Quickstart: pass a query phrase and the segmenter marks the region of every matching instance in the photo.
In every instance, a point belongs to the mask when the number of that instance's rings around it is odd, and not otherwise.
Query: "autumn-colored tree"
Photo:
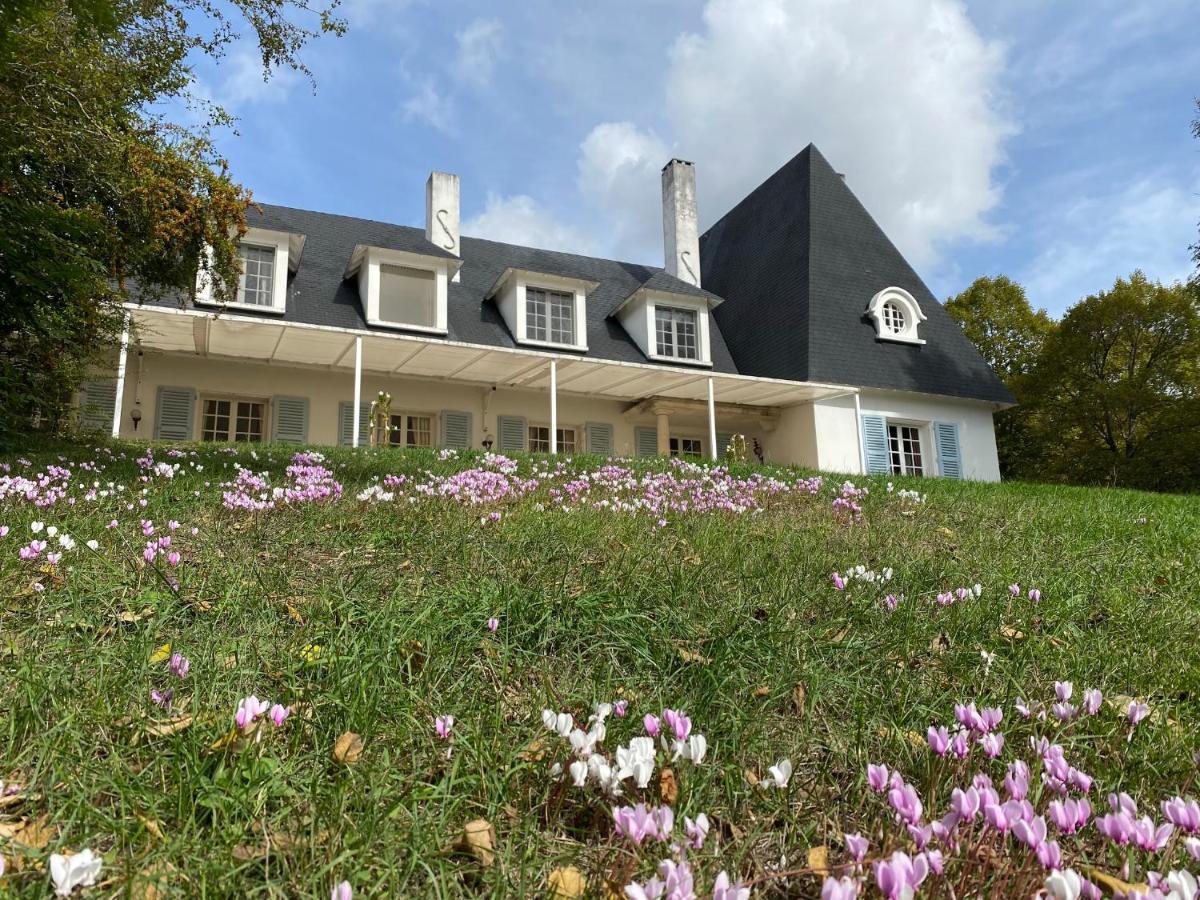
[[[218,57],[244,30],[260,49],[265,77],[282,66],[308,73],[298,54],[308,40],[324,32],[340,33],[345,25],[332,16],[333,5],[314,9],[303,0],[234,0],[220,4],[205,0],[15,0],[0,11],[0,360],[0,443],[35,424],[56,425],[87,365],[111,342],[122,318],[120,306],[134,285],[141,294],[190,290],[200,266],[211,268],[216,284],[237,284],[236,240],[242,232],[250,194],[231,179],[211,140],[211,129],[231,121],[223,110],[190,97],[193,75],[189,60],[198,53]],[[169,98],[202,106],[205,125],[188,129],[156,113]]]

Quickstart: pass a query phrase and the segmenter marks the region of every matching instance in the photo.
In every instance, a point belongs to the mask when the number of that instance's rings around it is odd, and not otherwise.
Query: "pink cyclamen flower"
[[[923,810],[923,805],[915,789],[911,785],[902,782],[892,786],[888,793],[888,800],[896,812],[899,819],[914,825],[919,823]]]
[[[1128,721],[1131,726],[1136,726],[1149,715],[1150,709],[1148,704],[1135,700],[1131,700],[1127,707],[1126,714]]]
[[[616,832],[639,845],[648,837],[657,836],[658,832],[658,825],[653,814],[643,802],[634,806],[614,807],[612,811]]]
[[[276,703],[270,709],[269,715],[273,723],[277,727],[282,726],[290,714],[291,709],[280,704]]]
[[[350,883],[344,879],[331,890],[330,900],[352,900],[353,893]]]
[[[663,719],[673,731],[676,739],[680,741],[686,741],[691,732],[692,723],[689,717],[682,711],[678,711],[671,709],[663,709]]]
[[[646,732],[650,737],[657,737],[661,729],[661,721],[658,716],[648,713],[643,718],[643,725]]]
[[[1194,860],[1200,861],[1200,838],[1190,837],[1185,840],[1185,846],[1187,851]]]
[[[1028,597],[1032,602],[1037,603],[1042,599],[1042,594],[1040,590],[1035,588],[1029,590]]]
[[[1044,817],[1039,816],[1030,821],[1021,820],[1015,823],[1012,828],[1012,834],[1019,840],[1035,850],[1045,842],[1047,834],[1047,830]]]
[[[988,758],[994,759],[1000,756],[1002,752],[1005,740],[1004,735],[999,733],[989,733],[982,736],[979,742],[981,746]]]
[[[151,691],[150,696],[152,701],[157,705],[163,708],[169,708],[173,698],[173,690],[169,689],[162,691],[156,689]]]
[[[436,717],[435,722],[435,731],[438,737],[444,740],[448,739],[455,720],[453,716],[448,714]]]
[[[835,588],[840,591],[845,589],[846,584],[845,580],[839,573],[835,572],[831,575],[832,582]]]
[[[179,653],[175,653],[170,657],[169,666],[170,671],[177,677],[181,679],[186,678],[190,670],[190,660],[186,657]]]
[[[726,871],[722,870],[714,880],[712,900],[749,900],[750,894],[750,888],[743,886],[740,882],[732,883]],[[670,900],[677,897],[682,898],[694,896],[694,893],[670,892],[665,896]]]
[[[953,789],[951,797],[951,807],[958,816],[967,821],[972,821],[979,812],[981,803],[979,792],[976,788],[972,787],[965,791],[958,788]]]
[[[1006,833],[1010,825],[1009,818],[1004,805],[998,804],[990,804],[984,807],[983,816],[985,823],[990,827],[1002,833]]]
[[[613,712],[618,718],[622,718],[627,714],[628,704],[628,700],[624,699],[621,699],[616,701],[612,704]]]
[[[1020,595],[1020,586],[1017,582],[1009,585],[1009,589],[1011,596],[1015,598]]]
[[[846,833],[844,837],[846,848],[855,862],[861,863],[865,856],[869,848],[869,841],[859,833]]]
[[[238,729],[245,730],[269,709],[270,705],[267,701],[258,699],[254,694],[241,699],[235,715],[235,721]]]
[[[1102,834],[1121,847],[1131,842],[1133,836],[1134,824],[1131,816],[1124,812],[1113,812],[1105,815],[1096,820],[1096,828]]]
[[[1194,800],[1186,800],[1181,797],[1177,796],[1169,800],[1162,802],[1161,807],[1165,817],[1173,824],[1181,830],[1189,834],[1194,834],[1200,830],[1200,805]]]
[[[1088,715],[1094,715],[1099,712],[1102,704],[1103,698],[1102,692],[1097,689],[1086,689],[1084,693],[1083,711]]]
[[[689,847],[699,851],[703,846],[710,829],[710,823],[705,813],[700,813],[695,820],[685,817],[685,830],[688,836]]]
[[[901,900],[901,898],[911,898],[915,890],[928,874],[928,862],[924,856],[919,853],[914,859],[901,851],[895,851],[888,860],[876,862],[874,868],[876,883],[881,893],[889,900]]]
[[[486,626],[489,631],[493,633],[497,631],[499,624],[499,620],[495,617],[491,617],[486,621]]]
[[[1056,841],[1046,841],[1037,847],[1035,851],[1040,863],[1047,869],[1054,870],[1062,869],[1062,860],[1061,851]]]
[[[1054,685],[1055,693],[1059,701],[1064,703],[1069,701],[1073,694],[1073,683],[1069,681],[1062,682],[1056,681]]]
[[[850,877],[837,878],[833,876],[828,876],[822,885],[821,900],[855,900],[859,895],[858,881]]]
[[[950,738],[947,729],[943,726],[935,728],[931,725],[927,731],[927,741],[930,748],[937,756],[941,757],[945,756],[949,748]]]
[[[1166,844],[1174,830],[1174,825],[1167,823],[1156,826],[1149,816],[1145,816],[1133,822],[1132,833],[1132,842],[1137,846],[1146,851],[1154,851],[1161,850]]]
[[[178,566],[181,560],[181,554],[177,551],[171,551],[167,556],[168,564],[173,567]]]
[[[877,793],[881,793],[887,789],[889,781],[889,773],[887,768],[883,765],[869,764],[867,768],[867,777],[870,788]]]
[[[1090,803],[1084,798],[1077,801],[1073,799],[1051,801],[1048,810],[1051,822],[1061,831],[1067,834],[1073,834],[1086,825],[1091,815]]]

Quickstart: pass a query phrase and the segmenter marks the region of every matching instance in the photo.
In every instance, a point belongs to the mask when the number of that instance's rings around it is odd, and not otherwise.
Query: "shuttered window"
[[[309,398],[284,396],[275,396],[272,401],[272,440],[277,442],[294,443],[304,443],[308,441]]]
[[[444,411],[441,414],[441,445],[446,448],[459,449],[466,449],[470,447],[472,442],[472,416],[470,412]]]
[[[161,440],[193,440],[193,418],[196,402],[196,395],[194,389],[159,386],[156,395],[155,438]]]
[[[888,455],[888,445],[885,417],[877,415],[869,415],[864,414],[861,418],[863,449],[867,474],[888,474],[891,470]]]
[[[954,478],[963,478],[958,424],[954,423],[942,422],[934,422],[933,426],[940,473],[943,477]]]
[[[526,442],[527,438],[526,421],[523,417],[509,416],[497,416],[498,449],[503,452],[521,452],[526,450]]]
[[[343,446],[353,446],[353,403],[349,401],[341,401],[338,408],[338,445]],[[360,448],[368,446],[370,442],[369,434],[370,426],[371,403],[360,403],[359,444]]]
[[[634,433],[635,455],[639,457],[651,457],[657,455],[657,432],[656,428],[644,427],[636,427]]]
[[[99,430],[110,433],[113,425],[116,397],[116,382],[112,380],[92,380],[81,385],[79,399],[79,421],[81,428]]]
[[[585,431],[587,444],[586,448],[588,453],[603,455],[610,455],[613,451],[613,428],[612,424],[589,422],[585,427]]]

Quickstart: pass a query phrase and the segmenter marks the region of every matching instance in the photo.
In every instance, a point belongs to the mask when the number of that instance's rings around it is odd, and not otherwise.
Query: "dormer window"
[[[656,351],[659,356],[690,360],[699,360],[697,313],[695,309],[685,309],[656,305],[655,310],[656,342]]]
[[[259,228],[248,228],[238,246],[238,261],[241,270],[235,299],[223,304],[217,297],[204,270],[198,274],[195,301],[199,304],[218,305],[231,308],[283,314],[286,310],[287,286],[288,273],[296,271],[305,241],[304,235]]]
[[[871,300],[867,309],[867,315],[874,320],[878,339],[882,340],[918,344],[925,344],[924,340],[919,337],[918,327],[926,318],[916,301],[910,293],[899,287],[888,287],[876,294]]]
[[[519,344],[578,351],[587,351],[586,314],[586,297],[599,283],[562,275],[555,275],[507,267],[485,296],[494,300],[515,339]]]
[[[447,311],[448,283],[461,265],[461,261],[448,255],[439,256],[385,248],[357,245],[354,250],[345,277],[356,277],[368,325],[439,334],[447,333]]]

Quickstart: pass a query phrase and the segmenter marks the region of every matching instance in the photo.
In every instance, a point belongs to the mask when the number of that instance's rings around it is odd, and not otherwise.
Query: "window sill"
[[[657,362],[708,368],[712,367],[711,361],[699,359],[692,359],[654,354],[649,354],[648,357],[651,361]]]
[[[889,336],[877,335],[877,342],[903,343],[915,345],[922,345],[926,344],[926,340],[914,337]]]
[[[213,300],[194,297],[193,301],[196,305],[214,308],[256,312],[277,315],[284,315],[287,309],[279,307],[235,302],[225,303]]]
[[[524,346],[573,351],[578,352],[586,352],[588,348],[586,344],[580,345],[528,339],[522,339],[518,342]]]
[[[448,334],[447,328],[439,328],[435,326],[426,326],[414,324],[402,323],[368,318],[366,321],[369,326],[385,328],[393,330],[412,331],[443,336]]]

